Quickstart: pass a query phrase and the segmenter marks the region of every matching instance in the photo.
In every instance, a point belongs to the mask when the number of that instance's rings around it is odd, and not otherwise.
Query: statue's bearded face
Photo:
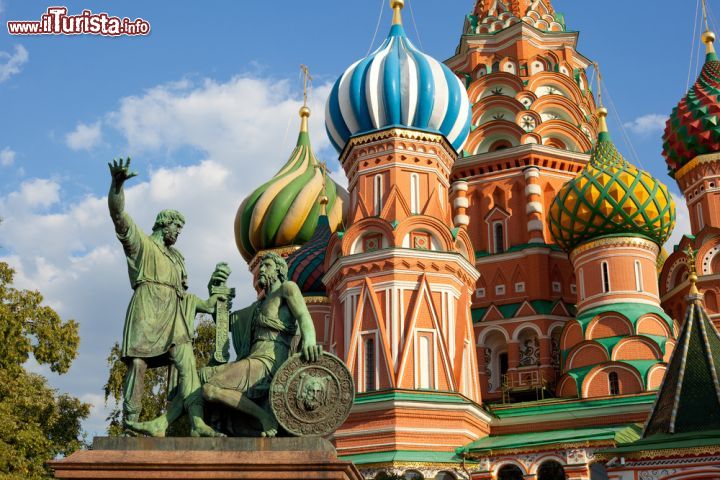
[[[278,278],[278,271],[277,267],[275,263],[272,259],[266,259],[261,262],[259,269],[258,282],[261,288],[265,288],[273,284]]]
[[[182,225],[176,222],[172,222],[162,228],[163,240],[166,246],[171,246],[175,244],[180,233],[182,229]]]
[[[310,375],[304,378],[300,388],[299,399],[306,411],[312,411],[325,404],[326,388],[328,377],[317,377]]]

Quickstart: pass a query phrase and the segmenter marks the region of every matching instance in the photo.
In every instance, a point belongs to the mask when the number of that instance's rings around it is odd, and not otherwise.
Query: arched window
[[[609,271],[609,267],[607,262],[602,262],[601,266],[602,274],[602,283],[603,293],[607,293],[610,292],[610,284]]]
[[[500,480],[523,480],[523,474],[519,467],[515,465],[509,464],[503,466],[498,470],[497,479]]]
[[[504,240],[504,231],[502,222],[494,222],[493,225],[494,249],[494,253],[502,253],[505,251]]]
[[[364,360],[365,374],[365,391],[374,391],[376,388],[376,384],[375,380],[376,376],[376,366],[375,343],[373,338],[367,338],[365,341],[364,352],[365,356]]]
[[[411,214],[418,214],[419,212],[420,196],[419,189],[419,175],[416,173],[412,173],[410,177],[410,185],[411,207]]]
[[[584,274],[584,270],[580,267],[578,274],[579,283],[580,289],[580,300],[584,300],[585,298],[585,293]]]
[[[458,478],[453,473],[446,471],[440,471],[435,475],[434,480],[455,480]]]
[[[608,379],[609,379],[609,387],[610,395],[620,395],[620,387],[619,378],[617,372],[610,372]]]
[[[561,464],[553,460],[549,460],[542,463],[538,469],[537,474],[537,480],[564,480],[567,478],[565,474],[564,470]]]
[[[374,209],[375,215],[380,215],[382,211],[383,205],[383,179],[381,174],[377,174],[374,178]]]
[[[643,289],[642,270],[640,262],[641,261],[635,260],[634,265],[635,281],[636,285],[636,289],[639,293],[643,291]]]

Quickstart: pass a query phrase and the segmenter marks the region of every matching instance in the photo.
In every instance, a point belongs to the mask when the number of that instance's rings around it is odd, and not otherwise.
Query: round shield
[[[289,433],[296,436],[308,436],[312,435],[323,436],[334,432],[345,420],[349,414],[354,400],[354,384],[352,376],[343,361],[334,355],[324,351],[320,358],[315,363],[303,360],[301,354],[294,354],[282,365],[273,378],[270,389],[270,405],[280,425]]]

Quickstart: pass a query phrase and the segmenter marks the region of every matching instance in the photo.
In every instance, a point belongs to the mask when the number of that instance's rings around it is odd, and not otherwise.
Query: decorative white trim
[[[533,195],[540,195],[542,194],[542,190],[540,186],[541,185],[534,184],[530,184],[525,187],[525,194],[526,196]]]
[[[465,226],[469,225],[470,221],[470,217],[466,215],[456,215],[453,220],[455,226],[460,226],[465,225]]]
[[[469,201],[467,197],[457,197],[453,202],[453,206],[456,208],[468,208],[469,204]]]
[[[528,202],[526,205],[526,214],[539,213],[539,214],[543,212],[543,207],[541,202],[535,201],[533,202]]]
[[[533,219],[534,220],[529,220],[527,223],[527,228],[529,232],[536,231],[543,231],[544,229],[544,225],[542,221],[541,220]]]

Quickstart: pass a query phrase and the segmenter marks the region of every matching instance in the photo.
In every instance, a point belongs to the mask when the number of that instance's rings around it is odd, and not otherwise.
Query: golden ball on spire
[[[305,118],[309,117],[311,113],[311,110],[306,106],[302,106],[299,112],[300,116],[300,117]]]
[[[322,205],[327,205],[329,202],[329,198],[325,195],[324,195],[320,197],[319,202]]]
[[[391,0],[390,2],[392,10],[393,9],[395,9],[397,7],[402,9],[403,7],[404,9],[405,1],[406,0]]]
[[[715,42],[716,38],[715,34],[711,31],[707,31],[702,34],[702,42],[706,44]]]
[[[606,118],[608,115],[608,111],[606,108],[602,107],[601,107],[597,109],[597,115],[601,118]]]

